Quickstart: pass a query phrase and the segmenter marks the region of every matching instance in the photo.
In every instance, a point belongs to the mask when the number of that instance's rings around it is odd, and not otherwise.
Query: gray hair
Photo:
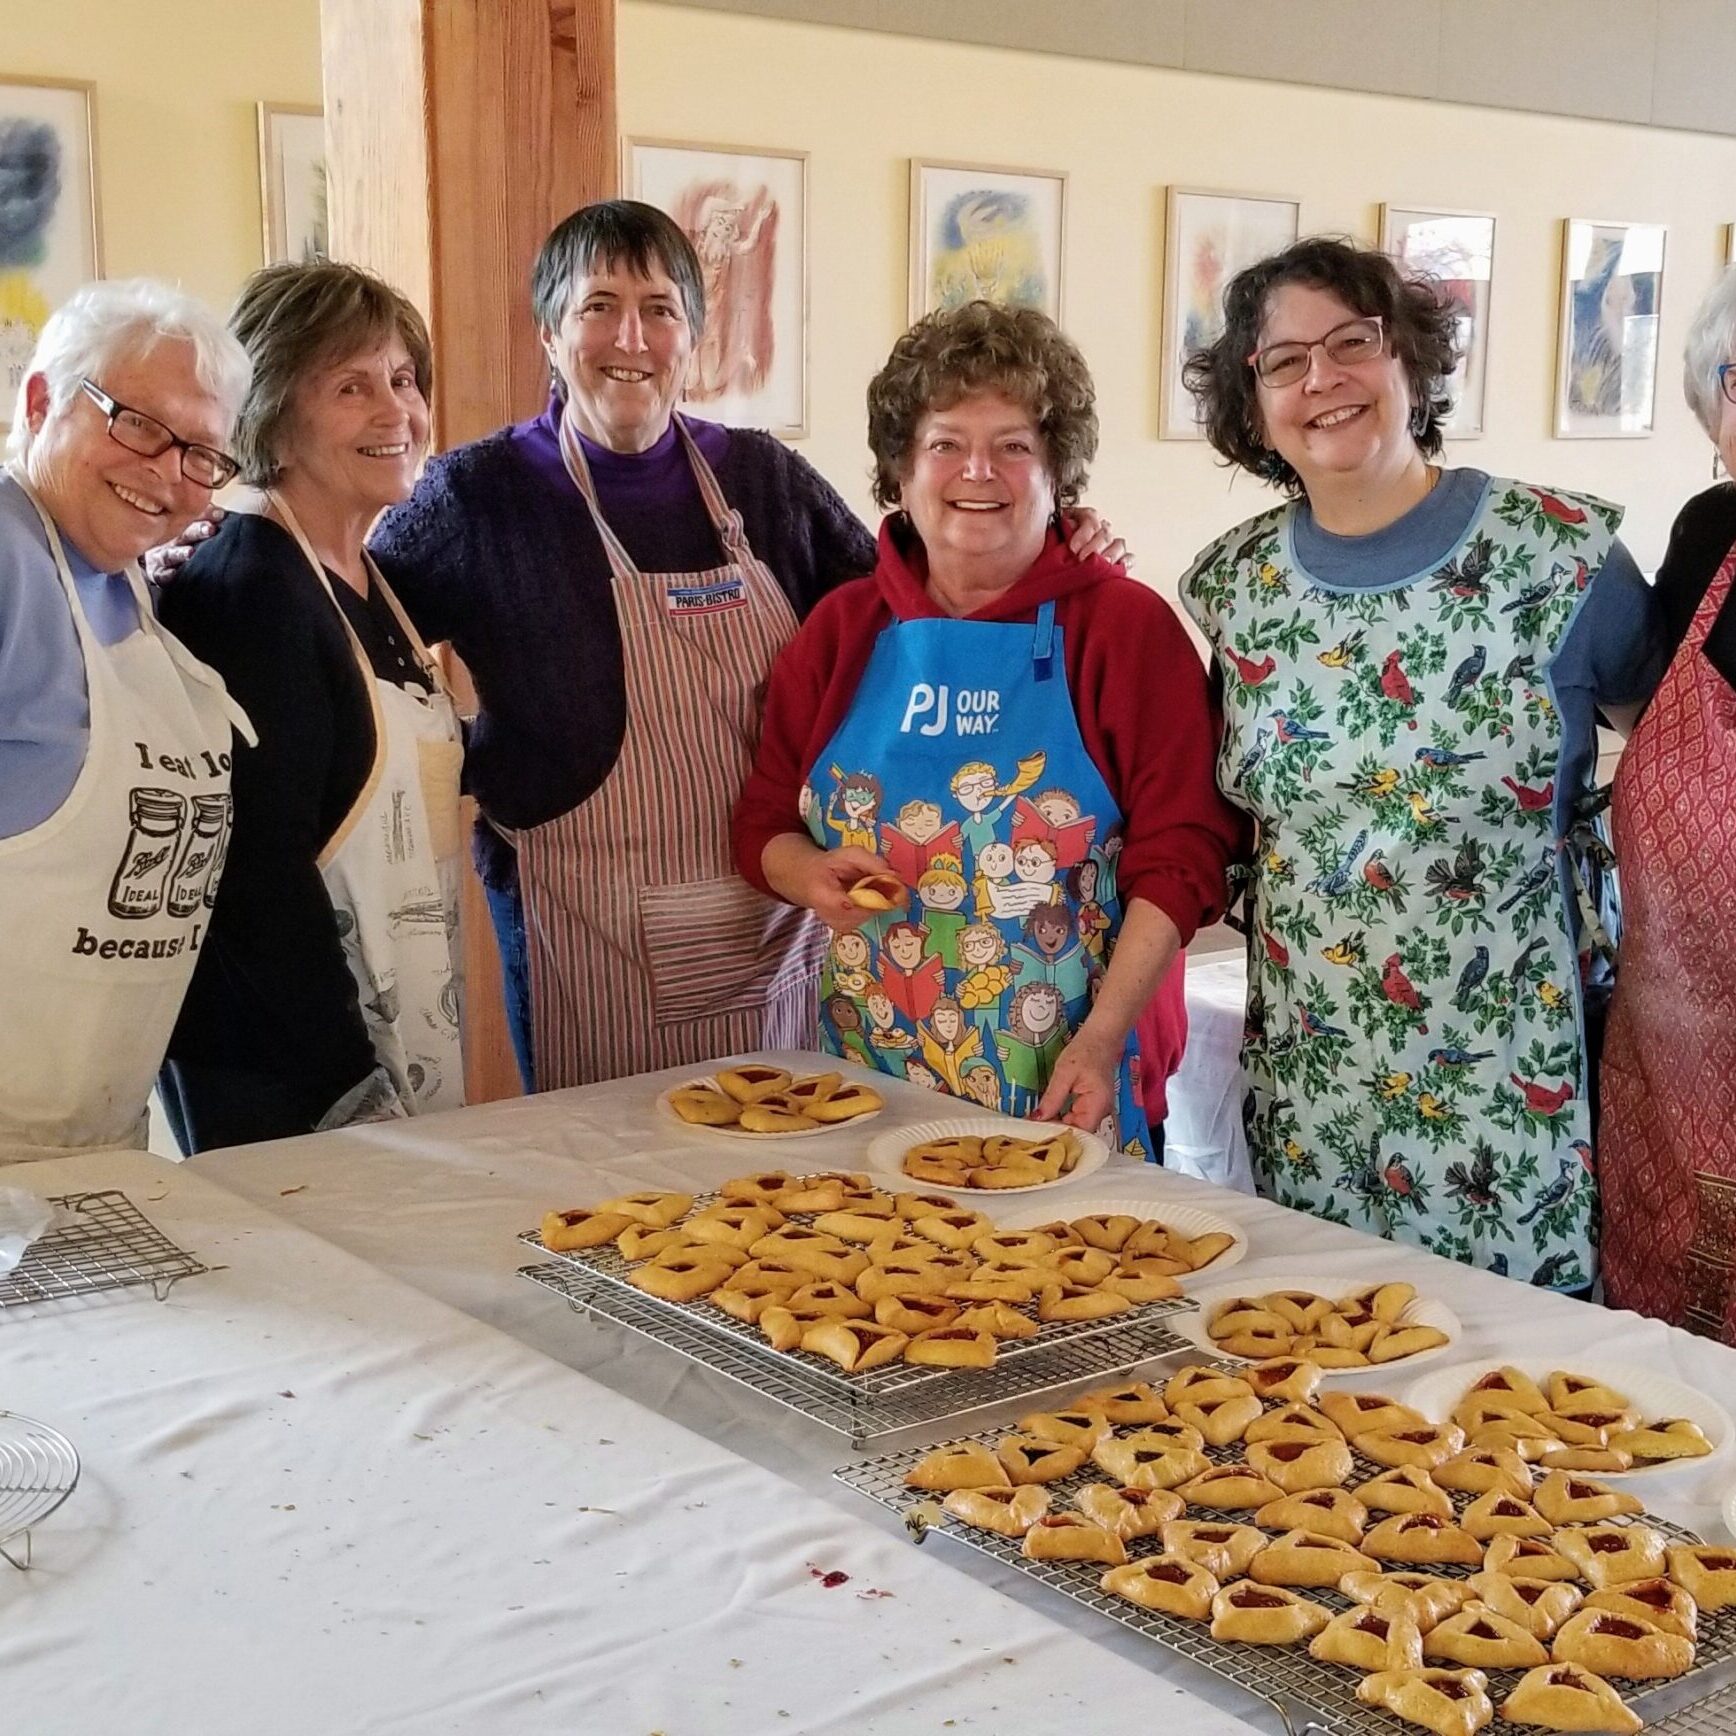
[[[1725,270],[1704,297],[1693,316],[1685,348],[1683,381],[1686,402],[1715,444],[1719,437],[1722,401],[1715,371],[1722,362],[1736,360],[1736,265]]]
[[[638,201],[612,200],[592,203],[567,216],[546,238],[533,266],[531,288],[533,312],[539,327],[549,332],[559,328],[569,308],[576,281],[600,264],[606,268],[621,264],[640,277],[649,277],[653,267],[662,267],[676,287],[696,343],[703,328],[706,314],[702,270],[694,245],[674,220],[657,208]]]
[[[30,443],[26,396],[29,377],[40,373],[47,378],[51,413],[62,409],[76,396],[84,379],[99,381],[106,368],[128,354],[148,354],[161,341],[184,340],[193,346],[196,378],[220,404],[226,436],[239,410],[253,370],[248,355],[218,317],[201,302],[175,288],[148,278],[85,283],[52,313],[40,333],[23,377],[7,441],[7,456],[22,459]]]

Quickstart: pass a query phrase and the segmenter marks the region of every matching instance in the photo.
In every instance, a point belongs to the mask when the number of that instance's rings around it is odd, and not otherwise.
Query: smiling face
[[[106,416],[84,392],[76,391],[67,403],[51,410],[46,377],[34,374],[26,385],[26,419],[31,433],[24,461],[27,478],[55,522],[85,558],[103,571],[118,571],[152,547],[172,540],[209,506],[212,491],[185,478],[176,448],[150,459],[131,452],[110,436]],[[219,401],[197,379],[192,344],[177,339],[163,341],[108,364],[94,382],[115,401],[160,421],[182,439],[227,451],[231,431]]]
[[[1308,491],[1352,479],[1377,488],[1418,459],[1410,427],[1412,404],[1403,364],[1389,352],[1356,366],[1336,366],[1319,347],[1312,350],[1308,372],[1297,383],[1274,389],[1260,383],[1256,390],[1266,443],[1294,468]],[[1328,290],[1287,282],[1272,292],[1259,338],[1259,348],[1283,342],[1314,342],[1362,314]]]
[[[922,961],[922,936],[915,930],[903,924],[889,931],[885,944],[887,952],[897,966],[907,971],[912,970]]]
[[[1060,1003],[1056,991],[1048,985],[1033,985],[1023,1006],[1023,1019],[1027,1029],[1039,1038],[1055,1028],[1060,1019]]]
[[[860,970],[866,966],[870,956],[868,942],[860,932],[852,931],[835,934],[833,942],[834,957],[837,965],[847,970]]]
[[[928,842],[941,831],[942,819],[940,808],[934,803],[917,800],[905,804],[899,811],[897,818],[898,829],[910,840],[919,844]]]
[[[401,337],[394,333],[383,341],[314,371],[295,388],[279,461],[279,479],[293,489],[304,488],[366,516],[409,498],[429,439],[430,413],[417,382],[413,360]]]
[[[963,1029],[962,1015],[958,1005],[947,1002],[936,1003],[931,1016],[931,1028],[936,1039],[944,1046],[950,1046],[958,1041]]]
[[[695,339],[677,285],[659,266],[643,277],[624,265],[597,261],[592,270],[577,279],[560,327],[540,333],[546,350],[565,387],[570,411],[579,432],[614,451],[634,454],[655,445],[667,430],[686,380]]]
[[[899,496],[932,562],[967,561],[977,567],[990,567],[1010,585],[1030,567],[1040,552],[1056,503],[1042,436],[1030,412],[998,392],[978,392],[944,409],[929,410],[920,421]]]
[[[961,961],[973,970],[983,969],[996,962],[1001,953],[1003,944],[995,931],[985,926],[972,924],[961,931],[958,938],[958,950]]]
[[[1015,855],[1015,867],[1019,879],[1027,883],[1050,883],[1056,878],[1056,858],[1046,844],[1034,840],[1021,846]]]
[[[997,841],[984,846],[978,854],[977,867],[984,877],[991,880],[1006,879],[1013,871],[1015,859],[1012,847],[1006,843]]]

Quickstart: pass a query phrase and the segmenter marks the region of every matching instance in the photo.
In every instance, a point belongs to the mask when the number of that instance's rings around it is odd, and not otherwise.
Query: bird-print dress
[[[1218,767],[1221,790],[1258,821],[1244,1059],[1251,1156],[1262,1191],[1289,1206],[1538,1284],[1577,1289],[1594,1278],[1596,1221],[1573,879],[1556,837],[1562,733],[1549,667],[1614,541],[1620,510],[1595,500],[1492,478],[1455,549],[1429,568],[1372,588],[1326,585],[1295,557],[1295,507],[1279,507],[1240,526],[1205,551],[1181,584],[1182,599],[1209,641],[1223,680],[1226,726]]]

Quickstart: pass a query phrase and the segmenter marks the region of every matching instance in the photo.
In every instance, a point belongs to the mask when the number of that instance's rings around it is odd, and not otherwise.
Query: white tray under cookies
[[[947,1117],[889,1130],[868,1143],[864,1161],[869,1169],[906,1187],[915,1186],[958,1195],[966,1201],[984,1202],[1033,1195],[1069,1185],[1096,1173],[1107,1161],[1110,1147],[1095,1134],[1050,1123],[982,1115],[966,1117]],[[1073,1170],[1050,1181],[1019,1188],[994,1189],[926,1182],[910,1176],[902,1167],[904,1158],[913,1146],[945,1138],[1001,1135],[1028,1140],[1052,1139],[1061,1132],[1071,1132],[1080,1144],[1080,1156]]]
[[[842,1121],[824,1123],[812,1128],[772,1133],[757,1132],[734,1125],[717,1126],[687,1121],[673,1106],[671,1100],[676,1092],[695,1086],[721,1091],[716,1075],[697,1075],[660,1093],[655,1100],[656,1111],[663,1119],[690,1134],[766,1144],[815,1139],[865,1124],[883,1113],[885,1103]]]
[[[1068,1196],[1063,1202],[1018,1198],[1004,1210],[996,1207],[992,1197],[979,1200],[974,1209],[993,1219],[999,1229],[1034,1228],[1059,1218],[1068,1221],[1091,1216],[1130,1216],[1145,1221],[1156,1221],[1192,1239],[1210,1233],[1230,1234],[1235,1240],[1220,1256],[1196,1271],[1175,1274],[1184,1289],[1202,1281],[1215,1283],[1219,1275],[1240,1263],[1248,1255],[1248,1233],[1231,1218],[1205,1208],[1163,1202],[1151,1197]]]
[[[1047,1323],[1030,1339],[1001,1341],[993,1368],[965,1370],[898,1363],[850,1374],[823,1357],[806,1351],[776,1352],[758,1330],[700,1299],[682,1304],[651,1296],[627,1281],[634,1268],[613,1244],[555,1254],[544,1248],[538,1231],[527,1230],[517,1240],[543,1257],[544,1264],[521,1268],[520,1275],[560,1294],[576,1309],[592,1311],[656,1340],[852,1438],[854,1444],[919,1425],[938,1422],[1095,1376],[1106,1376],[1187,1348],[1174,1323],[1195,1307],[1187,1298],[1138,1305],[1125,1313],[1094,1321]],[[695,1210],[717,1203],[718,1195],[700,1195]],[[791,1214],[792,1221],[807,1221],[808,1214]]]
[[[942,1497],[904,1486],[904,1474],[931,1449],[921,1446],[859,1461],[835,1471],[835,1480],[903,1517],[916,1542],[937,1536],[1009,1566],[1231,1682],[1275,1708],[1286,1732],[1320,1731],[1331,1736],[1402,1736],[1419,1728],[1354,1699],[1360,1672],[1313,1658],[1304,1646],[1253,1646],[1213,1640],[1207,1623],[1190,1622],[1143,1608],[1099,1589],[1100,1565],[1027,1559],[1018,1540],[967,1526],[947,1515],[936,1525],[909,1519],[912,1509],[937,1510]],[[1736,1608],[1701,1617],[1695,1664],[1681,1679],[1650,1684],[1617,1683],[1629,1705],[1649,1722],[1702,1702],[1729,1680],[1736,1665]],[[1086,1483],[1107,1480],[1089,1459],[1080,1471],[1049,1485],[1056,1511],[1068,1507],[1073,1493]],[[1700,1543],[1697,1534],[1647,1512],[1610,1522],[1649,1524],[1671,1542]],[[1524,1671],[1488,1670],[1490,1698],[1499,1705]],[[1306,1589],[1299,1594],[1336,1612],[1352,1606],[1337,1590]],[[1161,1541],[1155,1535],[1126,1544],[1130,1561],[1161,1553]],[[1203,1449],[1215,1464],[1235,1459],[1246,1450],[1240,1443]],[[1190,1508],[1187,1516],[1251,1524],[1249,1515]],[[1388,1469],[1354,1452],[1356,1482]],[[1446,1564],[1419,1570],[1442,1577],[1466,1578],[1474,1569]],[[1009,1426],[965,1437],[992,1445],[1012,1430]],[[1683,1731],[1728,1731],[1684,1719]],[[1448,1491],[1459,1513],[1475,1497]],[[1522,1728],[1497,1720],[1490,1731]],[[972,1557],[954,1563],[968,1572]]]
[[[1650,1481],[1676,1470],[1701,1467],[1728,1451],[1734,1430],[1730,1413],[1709,1394],[1659,1372],[1625,1362],[1609,1362],[1595,1354],[1575,1359],[1569,1369],[1562,1358],[1519,1357],[1508,1363],[1541,1385],[1550,1373],[1560,1370],[1603,1382],[1626,1396],[1647,1421],[1668,1417],[1686,1417],[1699,1425],[1711,1444],[1711,1453],[1692,1458],[1652,1461],[1627,1470],[1589,1473],[1598,1481],[1623,1482],[1637,1478]],[[1434,1421],[1445,1421],[1478,1379],[1502,1365],[1465,1362],[1432,1369],[1402,1393],[1402,1400]],[[1401,1370],[1408,1364],[1384,1365]]]
[[[1301,1275],[1283,1273],[1192,1291],[1200,1311],[1178,1325],[1178,1331],[1212,1360],[1247,1367],[1255,1360],[1227,1351],[1209,1336],[1207,1326],[1216,1307],[1239,1295],[1253,1296],[1291,1290],[1308,1292],[1330,1300],[1370,1286],[1345,1283],[1342,1275],[1330,1278],[1317,1273]],[[1457,1315],[1443,1302],[1427,1296],[1414,1296],[1397,1321],[1404,1326],[1431,1326],[1447,1334],[1449,1343],[1386,1363],[1326,1369],[1328,1381],[1380,1375],[1391,1382],[1405,1379],[1414,1368],[1453,1354],[1463,1330]]]

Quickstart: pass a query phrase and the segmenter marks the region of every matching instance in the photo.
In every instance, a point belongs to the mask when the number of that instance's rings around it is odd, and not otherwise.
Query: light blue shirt
[[[33,829],[55,814],[71,792],[84,764],[89,732],[89,706],[83,655],[45,531],[30,500],[12,476],[0,473],[0,837],[13,837]],[[61,540],[86,617],[98,642],[113,645],[142,628],[135,599],[124,575],[103,573],[84,557],[62,531]]]

